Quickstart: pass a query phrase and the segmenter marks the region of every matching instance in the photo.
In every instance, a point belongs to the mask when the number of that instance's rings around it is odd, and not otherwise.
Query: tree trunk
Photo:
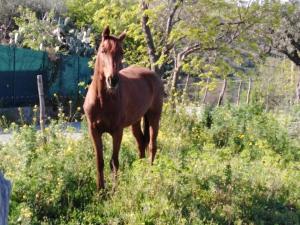
[[[156,64],[157,60],[158,60],[158,56],[157,56],[155,47],[152,35],[151,30],[148,24],[149,19],[148,15],[144,14],[141,20],[143,33],[144,33],[147,46],[147,49],[150,61],[151,66],[151,70],[159,74],[158,67]],[[148,4],[143,0],[141,2],[141,8],[143,12],[147,10],[148,10]]]
[[[219,107],[219,105],[220,107],[223,101],[224,96],[227,85],[227,82],[226,77],[223,82],[223,86],[220,93],[217,106]]]
[[[252,86],[252,81],[251,77],[249,77],[249,81],[247,94],[247,98],[246,102],[248,105],[250,101],[250,97]]]
[[[184,50],[180,52],[176,55],[174,57],[175,67],[172,75],[171,88],[170,87],[171,91],[172,92],[176,91],[176,88],[178,80],[182,66],[182,62],[183,63],[185,58],[191,54],[195,52],[200,50],[201,49],[201,45],[199,44],[195,44],[190,46],[189,46],[184,49]]]
[[[240,79],[238,89],[237,100],[236,105],[239,106],[240,102],[240,95],[242,83],[242,79],[241,81]]]
[[[180,70],[181,66],[176,66],[174,70],[172,75],[171,88],[171,92],[172,92],[176,91],[177,83],[179,78]]]

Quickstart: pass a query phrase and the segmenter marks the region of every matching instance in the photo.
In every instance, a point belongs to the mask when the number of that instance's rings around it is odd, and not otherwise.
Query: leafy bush
[[[164,110],[159,137],[159,151],[155,162],[152,167],[147,159],[138,160],[135,141],[129,131],[125,132],[120,155],[120,168],[117,188],[113,191],[113,181],[108,164],[111,154],[111,141],[108,136],[104,136],[105,170],[107,189],[99,193],[96,192],[94,159],[92,147],[84,123],[80,137],[72,130],[66,130],[63,121],[57,122],[53,121],[46,130],[44,136],[32,126],[25,125],[21,127],[15,126],[9,128],[15,133],[12,141],[0,147],[1,159],[0,168],[13,183],[10,213],[10,224],[300,224],[300,185],[299,158],[296,151],[300,148],[271,113],[266,113],[258,106],[248,106],[237,108],[228,107],[204,110],[200,119],[187,114],[184,108],[173,109],[166,104]]]
[[[214,145],[218,148],[230,148],[235,154],[240,153],[243,155],[247,155],[252,159],[260,158],[268,154],[279,154],[284,159],[292,158],[296,160],[300,160],[299,147],[296,146],[296,142],[291,139],[286,128],[277,119],[275,114],[265,112],[262,106],[258,105],[249,105],[251,106],[235,107],[231,107],[229,106],[205,110],[201,121],[194,127],[193,138],[196,142],[208,142]],[[202,136],[206,136],[206,138],[198,138]]]

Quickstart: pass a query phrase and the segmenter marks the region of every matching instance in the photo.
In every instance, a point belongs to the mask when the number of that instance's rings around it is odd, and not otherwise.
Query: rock
[[[11,189],[11,183],[7,180],[4,177],[0,171],[0,224],[3,225],[7,225],[8,223],[8,218],[9,204],[9,200]]]

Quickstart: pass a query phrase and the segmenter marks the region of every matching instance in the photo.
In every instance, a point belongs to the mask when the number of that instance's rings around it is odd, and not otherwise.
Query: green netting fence
[[[43,75],[44,89],[46,97],[46,101],[51,99],[55,93],[67,99],[70,99],[76,102],[79,99],[80,93],[84,94],[84,89],[78,85],[81,82],[89,83],[92,73],[92,69],[87,65],[90,58],[80,57],[76,55],[59,55],[53,60],[51,60],[47,53],[42,51],[33,51],[33,50],[0,45],[0,107],[14,107],[32,105],[38,103],[38,96],[36,76],[39,74]]]

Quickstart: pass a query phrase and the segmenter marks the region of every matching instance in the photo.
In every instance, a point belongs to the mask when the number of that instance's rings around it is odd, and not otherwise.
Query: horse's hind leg
[[[157,139],[159,126],[160,114],[162,113],[154,113],[149,112],[147,115],[149,122],[149,132],[150,138],[149,147],[151,160],[151,164],[152,164],[155,158],[155,157],[157,150]]]
[[[137,123],[133,124],[131,128],[132,128],[132,132],[136,140],[138,145],[139,155],[140,158],[145,158],[145,153],[146,145],[144,140],[144,136],[142,131],[141,128],[141,123],[140,119]]]

